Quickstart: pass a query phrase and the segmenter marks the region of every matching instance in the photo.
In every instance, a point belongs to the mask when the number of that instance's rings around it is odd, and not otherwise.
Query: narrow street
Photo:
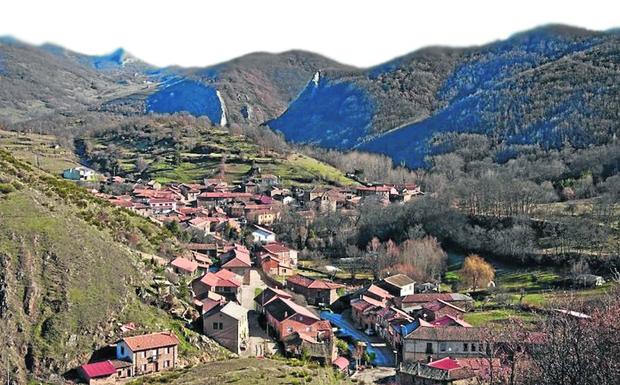
[[[259,314],[255,309],[254,298],[258,289],[264,290],[267,286],[263,281],[261,275],[253,268],[250,273],[249,285],[243,285],[240,301],[242,306],[248,310],[248,321],[249,333],[248,346],[244,355],[251,356],[261,357],[268,353],[274,353],[277,348],[276,343],[268,336],[266,332],[259,323]]]

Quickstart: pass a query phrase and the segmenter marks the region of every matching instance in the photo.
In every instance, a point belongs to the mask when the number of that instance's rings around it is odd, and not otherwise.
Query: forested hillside
[[[325,73],[318,83],[309,82],[306,88],[282,116],[268,123],[271,127],[284,133],[288,140],[341,149],[356,149],[389,155],[396,163],[403,162],[411,167],[427,166],[425,156],[448,151],[431,143],[433,136],[445,132],[480,133],[503,146],[495,160],[502,162],[518,154],[520,145],[534,145],[543,149],[560,148],[567,144],[580,148],[607,143],[618,130],[616,106],[620,100],[618,89],[620,73],[619,51],[620,41],[616,34],[593,32],[561,26],[549,26],[517,34],[507,40],[467,49],[427,49],[357,73],[335,74]]]

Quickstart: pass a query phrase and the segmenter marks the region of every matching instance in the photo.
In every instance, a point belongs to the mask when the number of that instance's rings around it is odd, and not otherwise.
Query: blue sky
[[[216,1],[182,0],[169,1],[143,0],[72,1],[67,0],[6,0],[3,4],[0,16],[0,35],[10,35],[35,44],[50,42],[87,54],[104,54],[121,46],[141,59],[160,66],[175,64],[187,66],[202,66],[219,62],[253,51],[279,52],[290,49],[303,49],[317,52],[345,63],[361,66],[371,66],[424,46],[433,45],[463,46],[480,44],[507,37],[515,32],[550,23],[563,23],[592,29],[603,30],[620,26],[620,2],[599,0],[577,1],[555,1],[533,0],[503,1],[462,0],[404,1],[393,0],[369,1],[317,0],[310,1],[288,0],[220,0]]]

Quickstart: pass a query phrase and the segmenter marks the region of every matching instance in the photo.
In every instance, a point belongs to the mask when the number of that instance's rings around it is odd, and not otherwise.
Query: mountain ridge
[[[611,31],[592,31],[560,24],[552,24],[513,34],[509,38],[474,47],[426,47],[368,68],[353,67],[304,50],[290,50],[279,53],[255,52],[224,62],[204,67],[153,67],[136,59],[136,63],[124,68],[126,51],[116,51],[111,54],[91,57],[65,53],[51,62],[77,78],[66,81],[82,82],[81,87],[59,87],[37,78],[26,86],[12,75],[12,57],[6,57],[7,45],[0,45],[0,85],[8,79],[13,82],[9,88],[27,89],[39,85],[45,92],[38,99],[34,90],[23,96],[24,101],[15,106],[9,95],[0,95],[0,118],[16,123],[36,116],[79,109],[128,114],[169,113],[186,112],[198,116],[206,116],[214,125],[241,126],[264,124],[282,133],[288,141],[344,150],[356,149],[384,154],[413,168],[426,166],[424,158],[437,152],[429,143],[432,137],[447,132],[471,132],[499,136],[511,147],[516,143],[546,147],[569,141],[581,146],[589,144],[585,137],[600,136],[593,127],[599,118],[609,130],[607,121],[614,115],[611,105],[617,101],[618,61],[616,57],[619,35]],[[37,48],[19,43],[23,50],[33,59],[37,56]],[[542,108],[543,94],[551,98],[547,108]],[[575,88],[572,97],[563,90],[569,84]],[[81,79],[92,79],[94,89]],[[571,127],[571,119],[584,127]],[[35,67],[31,71],[44,72],[43,67]],[[55,90],[49,97],[44,90]],[[581,79],[572,85],[571,79]]]

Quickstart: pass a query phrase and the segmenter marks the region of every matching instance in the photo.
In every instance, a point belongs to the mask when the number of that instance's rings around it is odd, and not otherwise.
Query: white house
[[[63,171],[63,178],[66,179],[80,181],[90,181],[95,180],[96,172],[93,170],[83,166],[79,166],[73,168],[67,169]]]
[[[256,225],[255,224],[253,232],[252,230],[252,235],[254,242],[259,242],[264,243],[275,242],[276,240],[276,234],[273,232],[263,227]]]

